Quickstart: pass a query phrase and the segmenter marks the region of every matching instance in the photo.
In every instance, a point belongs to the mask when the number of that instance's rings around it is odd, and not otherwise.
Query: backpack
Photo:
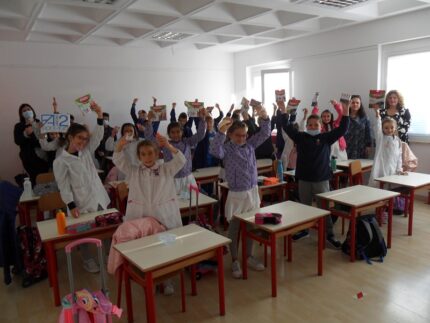
[[[374,214],[359,216],[356,221],[356,253],[357,259],[365,259],[368,264],[372,264],[371,259],[374,258],[378,258],[380,262],[383,262],[383,258],[387,255],[387,249],[384,238]],[[350,229],[349,229],[345,240],[342,245],[342,251],[346,254],[350,255],[350,242],[351,238]]]
[[[22,285],[24,288],[44,279],[47,277],[47,262],[38,229],[34,227],[21,226],[17,228],[17,233],[20,243],[20,247],[22,255],[24,274]]]

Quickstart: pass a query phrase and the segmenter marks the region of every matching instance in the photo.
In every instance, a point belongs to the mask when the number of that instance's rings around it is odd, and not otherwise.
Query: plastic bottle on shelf
[[[56,214],[56,218],[57,228],[58,234],[65,234],[66,232],[66,218],[65,214],[62,210],[58,210]]]
[[[23,188],[24,188],[23,195],[26,197],[32,197],[33,195],[32,184],[29,177],[27,177],[24,179]]]

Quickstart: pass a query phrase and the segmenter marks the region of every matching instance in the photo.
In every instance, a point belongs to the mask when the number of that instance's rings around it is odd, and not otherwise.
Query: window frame
[[[414,40],[391,44],[381,45],[380,56],[380,79],[378,80],[379,88],[387,89],[388,67],[388,60],[392,57],[400,56],[423,53],[424,52],[430,52],[430,38],[423,38],[425,39]],[[409,142],[430,143],[430,134],[427,135],[410,133],[409,131]],[[413,121],[413,114],[412,116],[412,123]]]
[[[261,92],[262,102],[265,102],[265,97],[264,93],[265,85],[264,77],[266,74],[287,73],[288,73],[289,77],[289,87],[288,92],[290,93],[290,97],[293,97],[293,85],[292,87],[293,81],[293,72],[291,68],[278,68],[276,69],[262,69],[260,73],[261,73]],[[288,101],[289,97],[285,99]]]

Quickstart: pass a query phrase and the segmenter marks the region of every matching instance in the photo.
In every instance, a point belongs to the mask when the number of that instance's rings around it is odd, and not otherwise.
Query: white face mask
[[[33,119],[34,115],[34,114],[32,110],[28,110],[24,112],[23,111],[22,116],[27,120]]]
[[[316,136],[316,135],[320,134],[320,130],[318,129],[314,130],[306,130],[306,132],[312,136]]]

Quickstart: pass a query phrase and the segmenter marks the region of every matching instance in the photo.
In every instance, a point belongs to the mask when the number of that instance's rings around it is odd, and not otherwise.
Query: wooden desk
[[[331,215],[339,216],[350,220],[351,244],[351,253],[350,257],[351,263],[355,261],[356,226],[356,218],[360,216],[360,212],[371,209],[378,208],[384,206],[388,203],[388,217],[387,240],[387,247],[391,248],[392,225],[393,199],[400,194],[398,193],[361,185],[357,185],[315,195],[322,199],[323,207],[331,211]],[[350,212],[340,211],[329,207],[329,201],[348,206],[350,208]]]
[[[37,209],[38,205],[38,201],[40,198],[40,196],[33,195],[31,196],[27,196],[23,193],[20,198],[19,201],[18,207],[19,213],[20,225],[32,226],[31,225],[31,218],[30,214],[32,208]]]
[[[247,266],[246,239],[251,238],[271,247],[271,271],[272,297],[277,297],[277,291],[276,252],[276,239],[282,237],[288,237],[289,242],[288,247],[288,260],[291,261],[291,235],[299,231],[315,227],[318,228],[318,262],[317,260],[318,275],[322,275],[323,267],[323,251],[325,216],[330,214],[329,211],[320,209],[291,201],[287,201],[282,203],[272,205],[234,216],[241,221],[242,251],[242,261],[243,279],[247,279]],[[282,214],[282,223],[275,225],[255,225],[255,213],[269,213],[278,213]],[[262,235],[247,231],[246,226],[247,222],[268,234],[268,239]]]
[[[215,194],[218,195],[218,183],[219,175],[221,167],[217,166],[215,167],[210,167],[197,169],[193,172],[193,176],[194,176],[196,181],[199,185],[202,184],[215,184]]]
[[[77,234],[69,234],[59,235],[57,229],[56,219],[39,221],[37,225],[44,248],[46,253],[48,269],[49,280],[53,290],[55,307],[60,305],[60,296],[57,272],[57,267],[56,250],[61,249],[70,242],[86,237],[90,237],[102,239],[111,238],[118,225],[112,225],[103,227],[99,227]],[[90,221],[94,220],[96,216],[116,212],[116,209],[109,209],[101,211],[83,214],[78,218],[74,218],[70,216],[66,218],[67,224],[68,225]]]
[[[419,189],[430,189],[430,175],[428,174],[409,172],[408,175],[397,175],[387,176],[374,179],[380,183],[380,189],[384,188],[384,184],[392,184],[406,189],[402,193],[407,195],[409,199],[408,212],[409,219],[408,224],[408,235],[412,236],[414,205],[415,191]]]
[[[213,206],[219,201],[206,195],[199,193],[199,200],[198,211],[199,217],[202,213],[203,215],[207,214],[209,219],[209,223],[213,228],[214,224],[214,211]],[[189,212],[189,208],[190,200],[186,199],[178,198],[178,202],[180,210],[181,216],[186,217],[190,216]],[[191,216],[196,213],[196,196],[193,191],[190,196],[191,196]]]
[[[270,159],[258,159],[256,160],[257,164],[257,169],[258,175],[265,174],[272,175],[273,173],[273,161]]]
[[[146,286],[145,291],[147,315],[147,321],[151,323],[156,321],[156,316],[153,287],[155,279],[169,274],[202,261],[216,257],[217,261],[218,269],[219,307],[220,315],[225,315],[224,277],[223,258],[223,247],[231,242],[231,240],[194,224],[193,224],[167,231],[167,233],[176,235],[176,241],[167,245],[161,242],[159,238],[165,232],[149,236],[139,239],[115,245],[114,248],[120,252],[124,258],[124,277],[126,289],[126,296],[128,316],[129,323],[133,320],[132,301],[129,275],[130,265],[132,265],[144,275]]]
[[[349,159],[345,161],[337,161],[337,168],[344,170],[346,170],[349,168],[349,164],[354,161],[357,160],[358,160],[361,162],[362,172],[370,172],[373,166],[373,160],[371,159]]]

